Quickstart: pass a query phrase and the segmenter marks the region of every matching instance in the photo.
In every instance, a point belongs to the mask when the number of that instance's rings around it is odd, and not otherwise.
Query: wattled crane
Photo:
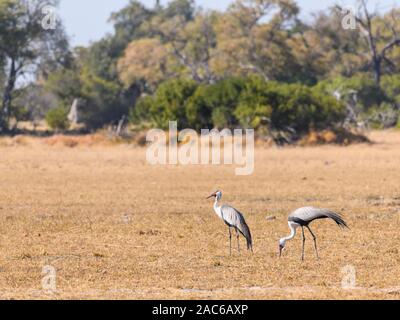
[[[303,243],[302,246],[302,254],[301,259],[304,260],[304,251],[305,241],[304,226],[308,229],[312,236],[314,241],[314,248],[318,260],[319,257],[317,247],[316,237],[309,226],[312,221],[320,219],[332,219],[339,227],[344,228],[348,228],[347,224],[340,215],[334,212],[327,209],[322,209],[311,207],[305,207],[296,210],[289,215],[288,220],[288,224],[291,231],[291,234],[287,237],[280,239],[279,244],[279,256],[281,257],[283,251],[287,242],[295,237],[297,228],[300,227],[302,228]]]
[[[247,242],[247,249],[253,252],[252,245],[252,239],[249,227],[248,226],[245,221],[243,214],[231,206],[226,204],[219,206],[219,202],[222,197],[222,191],[216,191],[206,199],[215,198],[214,208],[215,212],[219,218],[223,220],[229,229],[230,249],[230,255],[232,255],[232,235],[231,228],[235,229],[237,238],[238,250],[240,253],[240,248],[239,239],[241,233],[244,236]]]

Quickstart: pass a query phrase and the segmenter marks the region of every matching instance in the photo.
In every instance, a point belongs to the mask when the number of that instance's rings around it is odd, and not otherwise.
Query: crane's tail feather
[[[247,224],[245,222],[244,223],[243,222],[239,231],[245,238],[247,243],[247,249],[253,251],[253,245],[251,233],[249,228]]]
[[[342,216],[337,213],[331,211],[327,211],[326,214],[327,217],[335,221],[335,222],[339,227],[344,228],[350,229],[347,224],[344,220]]]

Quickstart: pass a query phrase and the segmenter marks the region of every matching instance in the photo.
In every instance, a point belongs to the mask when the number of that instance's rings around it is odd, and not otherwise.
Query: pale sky
[[[107,33],[113,30],[112,25],[107,22],[111,13],[119,10],[128,4],[130,0],[61,0],[59,11],[59,15],[66,27],[68,35],[71,37],[71,42],[73,46],[82,45],[86,46],[91,42],[101,39]],[[309,17],[310,13],[327,9],[333,4],[337,2],[344,6],[354,4],[355,0],[296,0],[301,9],[303,19]],[[196,4],[206,9],[211,9],[224,10],[233,0],[197,0]],[[396,5],[400,5],[400,0],[369,0],[374,4],[376,3],[379,10],[385,11]],[[155,0],[141,0],[146,6],[151,7],[155,5]],[[162,0],[161,3],[167,3],[167,0]]]

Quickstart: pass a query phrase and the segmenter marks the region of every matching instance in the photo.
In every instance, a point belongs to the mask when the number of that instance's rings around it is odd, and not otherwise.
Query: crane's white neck
[[[222,219],[221,205],[220,207],[219,204],[220,197],[217,196],[215,199],[214,206],[214,210],[217,215]]]
[[[296,230],[298,226],[297,224],[295,225],[290,222],[288,224],[291,231],[291,233],[290,235],[286,237],[281,239],[280,241],[281,245],[285,246],[286,242],[293,239],[294,238],[296,234]]]

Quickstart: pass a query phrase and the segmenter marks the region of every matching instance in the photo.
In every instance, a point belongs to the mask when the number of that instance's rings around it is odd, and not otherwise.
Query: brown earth
[[[146,164],[145,149],[128,145],[65,145],[24,137],[0,139],[0,298],[7,299],[105,299],[190,299],[199,298],[222,299],[363,299],[400,299],[400,235],[399,231],[400,203],[400,132],[372,132],[370,138],[374,143],[342,147],[336,146],[270,148],[256,148],[255,174],[248,176],[235,176],[233,166],[174,166],[154,167]],[[316,221],[313,228],[318,237],[321,258],[318,262],[314,257],[311,237],[307,234],[305,263],[300,261],[301,235],[289,242],[283,258],[277,259],[278,239],[289,233],[286,220],[289,212],[299,207],[312,205],[330,208],[343,214],[351,229],[343,232],[331,221]],[[213,212],[212,202],[204,199],[219,187],[224,193],[223,200],[235,206],[244,213],[254,237],[254,256],[245,251],[229,256],[228,230]],[[43,266],[55,267],[56,273],[56,292],[42,290]],[[356,288],[344,290],[341,286],[346,265],[356,270]]]

